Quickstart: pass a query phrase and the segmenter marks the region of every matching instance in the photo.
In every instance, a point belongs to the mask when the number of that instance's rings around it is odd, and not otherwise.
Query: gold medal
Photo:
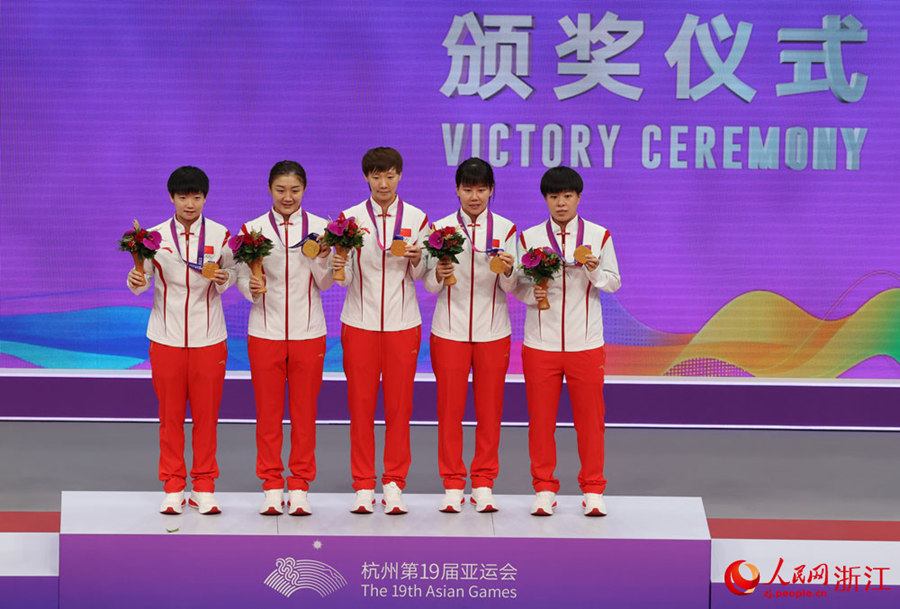
[[[406,253],[406,244],[404,240],[396,239],[391,242],[390,251],[393,256],[399,257],[403,257]]]
[[[588,256],[592,254],[592,250],[590,246],[581,245],[577,247],[574,252],[574,260],[580,264],[584,264]]]
[[[314,239],[308,239],[303,243],[302,250],[303,254],[309,258],[313,258],[317,257],[320,252],[321,248],[318,242]]]
[[[208,262],[203,265],[201,273],[206,279],[212,280],[215,278],[215,274],[219,269],[219,265],[213,262]]]
[[[506,266],[503,260],[499,256],[495,256],[491,258],[489,265],[491,271],[496,274],[502,274],[506,272]]]

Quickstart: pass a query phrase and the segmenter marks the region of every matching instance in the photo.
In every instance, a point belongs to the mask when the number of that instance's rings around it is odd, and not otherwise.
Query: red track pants
[[[602,394],[604,378],[605,351],[603,347],[591,350],[574,352],[552,352],[523,347],[523,370],[525,378],[529,417],[529,448],[533,486],[536,492],[543,491],[559,492],[560,483],[554,476],[556,461],[555,427],[562,384],[564,376],[569,388],[581,467],[578,477],[579,484],[583,493],[603,493],[606,486],[606,480],[603,475],[604,455],[604,403]]]
[[[430,338],[432,366],[436,378],[437,394],[439,472],[446,489],[464,489],[466,485],[466,468],[462,457],[463,447],[463,434],[462,423],[466,403],[469,370],[473,373],[474,404],[477,422],[475,451],[471,467],[472,487],[492,487],[499,470],[498,451],[499,447],[505,378],[509,363],[510,337],[488,342],[465,342],[443,339],[432,334]]]
[[[377,396],[380,378],[383,390],[386,423],[385,436],[383,485],[394,481],[401,489],[405,487],[405,481],[411,461],[409,427],[413,404],[413,388],[421,337],[421,326],[402,331],[386,332],[365,330],[343,324],[342,331],[343,365],[347,380],[350,418],[351,458],[351,471],[354,490],[374,489],[376,483],[374,424]]]
[[[308,340],[270,340],[248,336],[248,352],[257,413],[256,439],[257,443],[257,455],[256,474],[263,482],[263,490],[284,489],[282,456],[283,430],[282,424],[285,407],[285,383],[288,387],[288,412],[291,425],[291,446],[288,466],[291,474],[287,480],[287,490],[308,490],[316,474],[315,452],[317,399],[322,382],[326,341],[325,336]]]
[[[192,489],[198,492],[212,492],[219,472],[216,460],[216,427],[226,368],[227,350],[226,341],[214,345],[194,348],[173,347],[154,342],[149,345],[153,386],[159,401],[160,443],[159,479],[164,482],[164,489],[166,493],[182,491],[186,485],[186,468],[184,458],[184,427],[187,403],[190,402],[193,423],[192,442],[193,462],[191,471]]]

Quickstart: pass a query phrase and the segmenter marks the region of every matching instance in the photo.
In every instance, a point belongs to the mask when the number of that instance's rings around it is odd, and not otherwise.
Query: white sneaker
[[[447,513],[460,513],[464,502],[464,491],[461,489],[445,489],[445,494],[439,508],[439,511]]]
[[[477,487],[473,489],[470,500],[475,506],[476,511],[485,513],[498,511],[497,504],[493,497],[491,487]]]
[[[260,509],[259,513],[263,515],[279,515],[283,513],[283,507],[284,503],[283,498],[283,493],[282,489],[271,489],[269,490],[264,490],[264,500]]]
[[[181,514],[185,503],[183,490],[172,493],[166,493],[163,501],[160,507],[160,513],[167,514]]]
[[[200,514],[207,515],[212,515],[221,513],[221,510],[215,497],[212,492],[202,492],[192,491],[188,503],[192,507],[197,508]]]
[[[296,516],[303,516],[312,514],[311,506],[308,500],[308,492],[303,490],[289,490],[289,500],[288,504],[289,508],[289,515]]]
[[[374,490],[370,489],[365,489],[356,491],[356,498],[350,510],[352,513],[363,514],[373,514],[375,501]]]
[[[383,486],[383,498],[382,503],[384,506],[384,513],[390,515],[401,515],[407,513],[407,508],[402,498],[402,491],[395,482],[391,482]]]
[[[554,492],[546,491],[541,491],[536,493],[536,498],[531,507],[531,514],[537,516],[551,516],[557,504],[555,499],[556,495]]]
[[[607,512],[602,493],[601,494],[593,493],[585,493],[582,504],[584,508],[584,516],[605,516]]]

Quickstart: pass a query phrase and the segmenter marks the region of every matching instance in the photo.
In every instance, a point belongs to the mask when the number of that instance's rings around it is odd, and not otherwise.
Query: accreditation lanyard
[[[493,247],[493,214],[489,209],[487,212],[486,232],[487,230],[486,249],[482,251],[476,247],[475,241],[470,234],[467,228],[467,224],[464,222],[462,214],[458,209],[457,214],[458,222],[469,241],[474,252],[480,253],[484,253],[492,257],[503,250],[498,247]]]
[[[546,224],[546,230],[549,241],[553,250],[565,264],[573,264],[577,267],[582,265],[576,261],[570,261],[565,258],[552,228],[553,225],[552,220],[548,220]],[[583,244],[584,234],[584,221],[580,216],[578,219],[578,226],[576,242],[576,249]],[[560,229],[563,231],[566,229]]]
[[[380,233],[375,216],[371,197],[366,201],[366,207],[369,217],[372,222],[375,229],[376,238],[379,248],[384,252],[390,250],[390,245],[384,246],[380,238]],[[403,201],[398,197],[396,220],[394,228],[395,231],[394,240],[402,240],[404,239],[400,231],[402,231],[403,209]],[[385,213],[383,215],[389,215]]]
[[[174,217],[170,222],[170,226],[172,237],[179,255],[185,264],[191,269],[198,272],[202,272],[205,249],[205,217],[202,217],[201,226],[199,236],[199,242],[197,250],[197,263],[190,262],[182,255],[180,247],[180,240],[176,228],[176,223]],[[186,227],[184,235],[189,235],[191,234]]]
[[[307,234],[308,226],[308,216],[306,211],[302,209],[301,233],[303,236],[302,240],[293,246],[287,246],[281,236],[281,231],[278,225],[274,214],[271,209],[268,214],[270,222],[279,240],[286,249],[294,249],[303,245],[308,239],[312,238],[314,239],[319,236],[315,233]],[[286,219],[285,224],[291,224]]]

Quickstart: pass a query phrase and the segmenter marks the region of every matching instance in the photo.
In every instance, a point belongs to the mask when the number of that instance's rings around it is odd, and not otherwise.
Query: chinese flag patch
[[[214,252],[214,247],[211,245],[206,245],[204,248],[204,254],[213,254]]]
[[[405,237],[411,237],[411,229],[409,228],[401,228],[400,231],[400,236]]]
[[[492,247],[495,248],[499,247],[500,245],[500,240],[498,239],[492,239]]]

